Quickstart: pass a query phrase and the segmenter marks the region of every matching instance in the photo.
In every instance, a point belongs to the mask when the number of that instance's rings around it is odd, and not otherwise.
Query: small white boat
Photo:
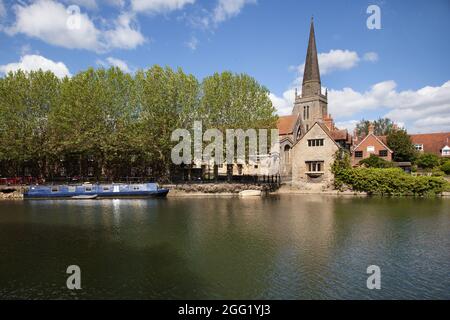
[[[95,194],[96,195],[80,195],[71,197],[71,199],[80,200],[88,200],[95,199],[99,196]]]
[[[260,197],[262,194],[263,193],[259,190],[243,190],[245,191],[241,191],[239,194],[240,197]]]

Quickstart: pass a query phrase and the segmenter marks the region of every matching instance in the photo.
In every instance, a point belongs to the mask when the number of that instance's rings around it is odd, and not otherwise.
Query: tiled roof
[[[331,135],[334,140],[347,140],[348,138],[348,133],[346,129],[342,129],[344,130],[334,130],[330,132]]]
[[[424,152],[435,153],[433,154],[440,155],[441,153],[441,149],[447,145],[450,145],[450,132],[445,132],[441,133],[417,134],[411,134],[410,136],[413,144],[422,144]]]
[[[291,115],[287,116],[280,116],[278,120],[277,126],[280,135],[288,135],[293,133],[294,127],[298,117],[298,115]]]

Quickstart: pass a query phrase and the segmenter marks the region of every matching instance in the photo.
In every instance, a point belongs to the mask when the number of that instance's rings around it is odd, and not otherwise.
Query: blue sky
[[[355,122],[362,118],[374,119],[383,116],[389,116],[412,132],[450,131],[450,72],[448,31],[450,27],[450,1],[308,1],[286,0],[18,0],[0,0],[0,74],[19,68],[31,70],[38,68],[49,69],[61,76],[74,74],[91,66],[95,67],[115,65],[130,72],[156,64],[182,68],[200,79],[217,71],[231,70],[250,74],[271,91],[271,98],[281,115],[291,113],[294,89],[301,78],[301,66],[305,58],[310,19],[314,15],[316,36],[323,86],[329,89],[329,110],[339,126],[351,129]],[[381,30],[368,30],[366,21],[369,16],[366,12],[369,5],[378,5],[381,11]],[[73,12],[71,5],[76,5],[80,10],[78,29],[68,27],[69,12]]]

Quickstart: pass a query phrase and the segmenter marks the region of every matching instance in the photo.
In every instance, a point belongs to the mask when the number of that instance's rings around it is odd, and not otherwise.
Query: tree
[[[371,154],[369,158],[364,159],[359,162],[359,164],[369,168],[387,168],[392,167],[392,163],[381,158],[375,155]]]
[[[14,73],[10,72],[0,81],[0,142],[0,160],[7,164],[8,170],[7,175],[25,175],[25,167],[29,168],[32,175],[40,175],[46,165],[47,154],[45,146],[48,133],[48,114],[58,103],[60,81],[52,72],[34,71],[27,73],[20,71]]]
[[[374,121],[373,123],[374,127],[374,134],[378,136],[383,136],[387,135],[392,132],[395,127],[395,126],[392,120],[388,118],[378,118],[380,119]],[[369,130],[369,126],[371,122],[371,121],[363,119],[356,125],[356,130],[358,137],[362,137],[368,135]]]
[[[270,99],[268,89],[262,86],[253,78],[244,74],[234,74],[230,72],[224,72],[220,74],[218,73],[204,79],[202,83],[202,96],[200,108],[203,122],[206,128],[214,128],[218,129],[225,134],[225,129],[269,129],[276,128],[277,117],[274,108]],[[230,179],[232,166],[227,166],[227,172]]]
[[[138,144],[143,153],[144,159],[162,179],[168,179],[171,162],[170,153],[174,144],[171,140],[171,133],[178,128],[192,128],[194,120],[200,118],[198,110],[199,103],[200,87],[199,83],[193,75],[185,74],[181,68],[175,71],[168,67],[164,68],[158,66],[154,66],[146,71],[141,71],[136,74],[136,79],[140,104]]]
[[[440,162],[440,160],[438,156],[434,154],[428,153],[423,153],[417,157],[416,162],[415,162],[419,168],[426,169],[432,169],[439,166]]]
[[[416,151],[406,130],[399,129],[391,131],[387,137],[387,144],[389,148],[393,151],[393,160],[398,162],[413,161],[416,156]]]

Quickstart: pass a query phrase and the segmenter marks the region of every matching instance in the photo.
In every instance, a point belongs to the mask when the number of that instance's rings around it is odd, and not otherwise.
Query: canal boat
[[[110,184],[93,184],[71,185],[48,185],[30,186],[24,194],[24,199],[84,199],[121,198],[139,198],[162,197],[166,197],[169,191],[170,190],[161,188],[155,183],[131,184],[125,184],[114,183]]]

